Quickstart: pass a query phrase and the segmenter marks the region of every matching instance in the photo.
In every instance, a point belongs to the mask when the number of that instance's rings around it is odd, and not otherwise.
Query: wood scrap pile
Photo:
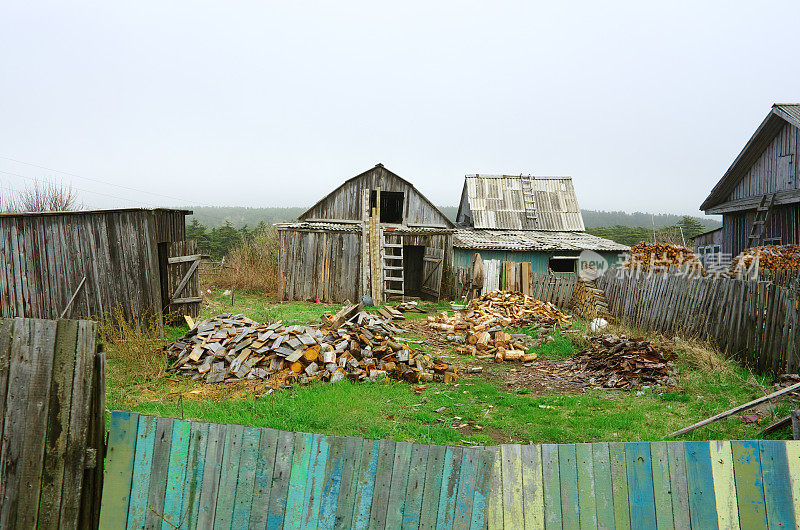
[[[768,246],[761,246],[747,249],[734,258],[731,264],[731,271],[734,272],[741,267],[750,268],[754,260],[758,257],[758,265],[759,269],[773,270],[790,269],[800,269],[800,245],[770,245]]]
[[[324,381],[334,382],[346,378],[353,381],[380,380],[388,377],[413,382],[438,380],[447,382],[456,381],[456,366],[439,361],[399,340],[395,336],[400,330],[382,318],[365,312],[357,312],[335,328],[318,328],[298,325],[286,326],[279,321],[271,324],[260,324],[242,315],[223,314],[198,323],[184,336],[167,347],[171,370],[191,373],[194,379],[210,383],[238,381],[245,379],[270,379],[285,384]]]
[[[674,362],[676,355],[672,352],[660,349],[648,341],[613,335],[602,335],[589,338],[589,347],[573,356],[571,362],[580,370],[594,372],[591,383],[595,386],[626,389],[638,387],[640,383],[659,384],[667,386],[675,386],[673,375],[675,371]]]
[[[674,268],[692,271],[702,275],[704,268],[692,249],[666,243],[659,243],[641,242],[631,248],[629,261],[624,265],[628,268],[634,268],[648,272],[665,272]]]
[[[493,291],[473,300],[462,310],[449,317],[445,311],[435,316],[428,317],[428,326],[447,333],[464,332],[464,345],[456,349],[459,353],[484,358],[493,358],[496,362],[513,361],[529,362],[536,359],[536,354],[527,354],[525,345],[513,339],[503,329],[507,327],[537,324],[545,328],[551,328],[557,325],[569,325],[572,317],[563,313],[551,303],[541,301],[515,291]]]

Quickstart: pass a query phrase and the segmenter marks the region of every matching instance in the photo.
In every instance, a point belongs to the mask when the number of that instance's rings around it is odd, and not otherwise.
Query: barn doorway
[[[425,247],[420,245],[403,245],[403,251],[404,261],[403,265],[404,269],[405,287],[405,296],[421,297],[422,293],[421,289],[423,278],[423,260],[425,251]]]

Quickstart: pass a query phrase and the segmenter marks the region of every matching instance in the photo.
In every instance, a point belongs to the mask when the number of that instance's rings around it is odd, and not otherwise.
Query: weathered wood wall
[[[99,515],[105,428],[105,358],[97,349],[96,324],[90,321],[22,319],[0,319],[0,480],[0,528],[96,528]]]
[[[184,237],[183,218],[186,212],[155,210],[108,210],[110,211],[28,214],[0,214],[0,317],[58,318],[85,275],[86,281],[66,316],[79,317],[98,316],[119,306],[128,320],[150,314],[160,317],[162,306],[158,243],[168,243],[168,237]]]
[[[321,220],[332,221],[362,221],[362,189],[374,190],[378,188],[382,191],[401,192],[405,193],[404,208],[404,224],[411,226],[452,227],[451,223],[431,202],[415,189],[413,185],[383,167],[379,165],[345,182],[303,214],[299,219],[309,221]]]
[[[800,203],[795,204],[779,205],[773,207],[764,233],[767,239],[780,237],[780,244],[800,244]],[[735,256],[748,247],[748,239],[755,217],[755,210],[745,211],[723,214],[723,251]]]
[[[794,190],[800,188],[798,180],[800,161],[798,157],[798,144],[800,144],[800,130],[789,123],[785,123],[778,133],[764,149],[760,156],[756,159],[740,182],[736,186],[726,200],[729,201],[759,196],[784,190]]]

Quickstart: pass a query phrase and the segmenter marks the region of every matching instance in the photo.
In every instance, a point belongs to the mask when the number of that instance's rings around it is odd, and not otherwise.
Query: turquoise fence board
[[[717,458],[712,463],[710,442],[610,443],[518,446],[509,443],[501,448],[450,447],[287,432],[277,430],[147,417],[129,413],[113,413],[101,515],[101,528],[191,528],[437,528],[476,529],[508,527],[507,522],[523,521],[518,528],[731,528],[796,528],[796,478],[791,471],[800,452],[783,441],[730,441],[730,456],[720,453],[720,441],[713,449],[718,457],[726,458],[728,472],[721,472]],[[520,494],[508,496],[506,487]]]

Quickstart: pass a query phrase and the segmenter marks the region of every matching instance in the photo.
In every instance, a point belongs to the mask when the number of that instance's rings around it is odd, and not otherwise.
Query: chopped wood
[[[682,268],[692,273],[703,274],[704,270],[701,263],[695,254],[690,248],[664,243],[654,243],[643,241],[631,248],[629,261],[624,265],[628,268],[637,269],[649,272],[666,272],[671,269]]]

